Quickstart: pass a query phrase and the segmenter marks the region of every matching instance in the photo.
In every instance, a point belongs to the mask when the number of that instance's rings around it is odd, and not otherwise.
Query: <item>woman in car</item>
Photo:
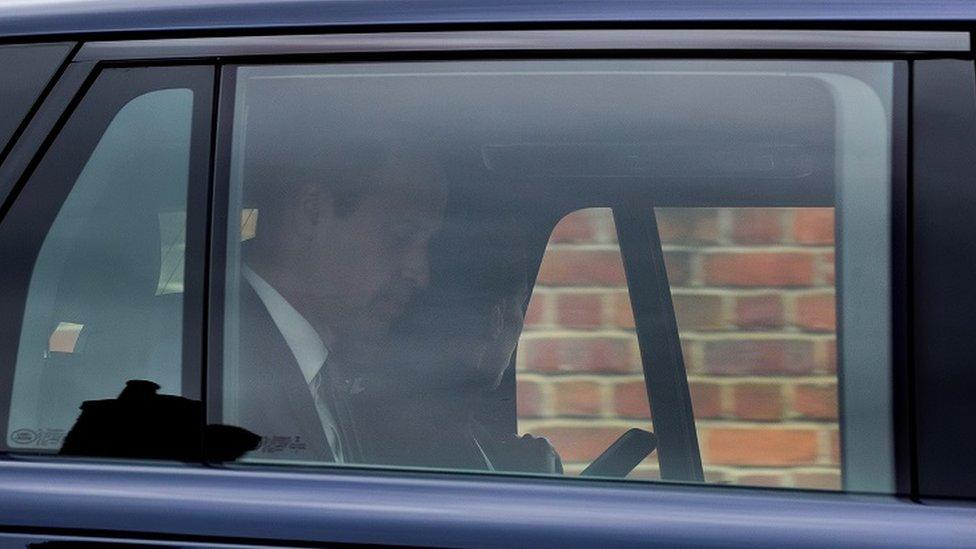
[[[449,219],[430,247],[431,281],[429,289],[413,301],[384,346],[384,357],[369,383],[371,396],[358,412],[371,440],[364,443],[369,462],[396,465],[548,473],[563,473],[559,457],[546,439],[501,431],[492,417],[501,406],[516,406],[513,398],[497,390],[505,372],[510,366],[522,330],[524,311],[530,292],[529,267],[525,233],[512,217],[454,224]]]

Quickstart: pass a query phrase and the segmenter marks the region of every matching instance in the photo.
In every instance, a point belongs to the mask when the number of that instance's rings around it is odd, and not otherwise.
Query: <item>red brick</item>
[[[556,324],[564,328],[597,328],[603,324],[603,295],[595,293],[563,293],[558,296],[556,303]]]
[[[793,226],[793,237],[796,243],[811,245],[830,245],[834,243],[834,208],[803,208],[795,210]]]
[[[832,490],[838,491],[841,490],[841,477],[839,472],[797,472],[793,474],[793,485],[797,488]]]
[[[613,295],[613,321],[614,325],[620,328],[633,329],[635,326],[632,307],[629,294],[625,292],[620,292]]]
[[[595,233],[594,226],[592,222],[593,213],[593,209],[586,209],[576,211],[567,215],[560,220],[554,229],[550,237],[550,243],[575,243],[592,242],[595,238]]]
[[[571,347],[570,353],[575,356],[584,359],[578,364],[586,366],[586,370],[601,373],[619,373],[640,371],[640,358],[633,355],[636,347],[631,340],[620,338],[595,338],[591,340],[579,340],[578,344]]]
[[[782,417],[783,405],[782,390],[780,384],[766,383],[743,383],[735,385],[732,389],[732,413],[735,418],[747,420],[777,420]]]
[[[722,416],[722,397],[721,393],[722,387],[717,384],[705,382],[693,382],[689,383],[690,391],[694,413],[694,417],[698,419],[707,418],[718,418]]]
[[[551,300],[549,295],[536,292],[532,294],[525,314],[524,325],[527,329],[537,327],[546,323],[546,311]]]
[[[817,269],[820,274],[820,277],[825,284],[831,285],[835,284],[835,256],[834,252],[829,252],[818,255],[818,265]]]
[[[708,331],[720,330],[724,328],[724,322],[721,297],[716,295],[698,294],[680,294],[672,296],[673,305],[675,310],[679,330]]]
[[[658,224],[658,229],[662,243],[669,244],[708,244],[718,242],[719,236],[718,209],[712,208],[656,208],[655,213]]]
[[[835,384],[805,384],[798,384],[793,391],[793,410],[801,416],[813,419],[838,419],[838,399],[837,388]]]
[[[564,463],[583,462],[590,462],[604,451],[622,434],[622,430],[618,428],[587,426],[561,426],[543,427],[536,430],[531,434],[547,438],[559,454]]]
[[[625,277],[620,254],[616,251],[608,250],[551,249],[546,252],[541,265],[536,284],[562,286],[592,285],[603,286],[620,286],[625,285]]]
[[[704,433],[709,463],[725,465],[775,466],[815,464],[818,451],[817,432],[812,430],[769,427],[771,428],[719,428],[709,429]]]
[[[613,386],[613,406],[614,414],[619,417],[632,418],[650,418],[651,416],[646,387],[644,381],[631,381],[627,382],[618,383]]]
[[[821,293],[823,294],[804,295],[797,297],[795,303],[795,323],[797,327],[809,331],[820,331],[831,332],[836,331],[836,321],[835,298],[834,293]]]
[[[785,475],[781,473],[750,473],[736,476],[734,483],[738,485],[745,486],[772,487],[780,487],[785,486]]]
[[[818,342],[818,347],[817,356],[819,357],[817,361],[817,370],[822,373],[835,374],[837,371],[837,349],[836,340]]]
[[[539,383],[532,381],[519,381],[516,386],[517,392],[517,412],[519,417],[538,417],[543,415],[544,407],[544,395],[541,387]]]
[[[664,257],[665,267],[668,278],[668,282],[671,287],[687,285],[690,281],[691,277],[691,254],[684,252],[665,252]]]
[[[684,365],[687,372],[698,373],[701,369],[699,362],[698,364],[697,356],[694,350],[699,344],[697,341],[682,339],[680,343]]]
[[[733,210],[732,237],[735,242],[747,244],[769,244],[781,242],[782,237],[782,210],[774,208],[739,208]]]
[[[746,287],[755,286],[784,286],[788,287],[805,286],[813,284],[814,270],[813,255],[804,253],[788,252],[724,252],[709,254],[705,258],[705,280],[709,285]]]
[[[735,322],[738,327],[748,329],[777,328],[783,326],[783,308],[781,296],[774,294],[765,294],[761,295],[741,296],[736,299],[735,306]]]
[[[834,430],[829,434],[830,446],[830,463],[834,465],[840,465],[841,445],[839,431]]]
[[[602,410],[602,396],[599,384],[589,381],[566,381],[552,384],[555,397],[555,413],[560,416],[587,417],[599,416]]]
[[[759,339],[738,339],[705,342],[705,368],[707,372],[720,375],[767,375],[808,374],[813,372],[816,367],[813,342],[801,340]]]
[[[525,370],[541,372],[551,372],[558,371],[561,360],[561,340],[556,338],[534,338],[519,341],[517,350],[518,354],[517,363],[524,366]]]
[[[604,373],[625,373],[639,371],[640,365],[633,353],[632,342],[626,338],[597,337],[581,338],[560,337],[562,338],[534,338],[523,341],[520,345],[520,350],[524,355],[524,363],[527,370],[539,372],[581,372]]]

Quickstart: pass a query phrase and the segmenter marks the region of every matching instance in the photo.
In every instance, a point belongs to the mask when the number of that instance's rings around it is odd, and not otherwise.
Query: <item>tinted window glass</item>
[[[140,454],[135,448],[141,439],[158,437],[149,399],[154,393],[196,397],[196,375],[183,376],[183,343],[187,215],[191,179],[199,187],[202,173],[193,147],[198,145],[207,107],[206,84],[209,70],[109,70],[100,76],[25,186],[0,227],[0,249],[9,262],[4,272],[3,303],[7,322],[2,349],[9,386],[6,447],[12,450],[119,456]],[[128,385],[128,397],[137,396],[139,411],[115,400]],[[74,436],[74,449],[68,448],[69,432],[80,424],[94,439]],[[98,447],[113,440],[119,451]],[[145,451],[138,457],[158,457]]]
[[[518,433],[544,436],[560,454],[565,474],[579,474],[612,443],[631,428],[653,431],[653,427],[629,293],[612,213],[609,208],[588,208],[569,213],[554,227],[545,251],[526,312],[516,360]],[[659,479],[660,475],[656,452],[652,452],[628,474],[629,478]]]
[[[832,208],[657,208],[656,214],[702,456],[705,480],[719,483],[785,487],[839,489],[841,484],[839,455],[834,264],[834,217]],[[580,471],[627,429],[652,426],[631,304],[611,209],[597,208],[575,211],[562,219],[551,235],[529,305],[518,350],[518,431],[546,435],[563,458],[565,472]],[[656,452],[629,473],[628,478],[661,478]]]
[[[58,68],[71,50],[72,44],[40,44],[38,45],[16,45],[0,46],[0,102],[4,107],[0,112],[0,150],[3,150],[11,136],[22,121]]]
[[[892,63],[756,62],[522,62],[256,67],[237,68],[222,380],[222,419],[264,437],[247,461],[384,465],[642,478],[890,492],[892,469],[889,333],[889,223]],[[835,226],[845,245],[835,251]]]

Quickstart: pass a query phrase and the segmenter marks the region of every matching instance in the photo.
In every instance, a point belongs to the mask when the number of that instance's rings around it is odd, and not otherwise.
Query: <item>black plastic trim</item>
[[[912,259],[912,206],[911,202],[912,184],[911,131],[912,109],[912,62],[894,64],[894,80],[892,104],[892,154],[891,227],[892,353],[892,397],[894,420],[895,490],[897,494],[914,498],[917,494],[916,441],[914,415],[913,341],[910,336],[912,329],[911,303],[912,295],[911,265]]]
[[[210,207],[210,186],[215,98],[214,94],[215,78],[212,68],[205,77],[205,67],[191,66],[181,80],[192,81],[195,93],[193,106],[187,203],[184,278],[182,342],[182,395],[194,399],[205,399],[204,386],[201,377],[206,361],[206,330],[207,322],[206,283],[208,272],[208,255],[209,241],[208,234]]]
[[[31,59],[35,63],[40,61],[42,66],[47,62],[54,61],[53,71],[49,72],[41,88],[33,99],[28,110],[21,119],[8,136],[1,136],[0,140],[7,137],[6,141],[0,143],[0,163],[1,163],[29,123],[32,118],[60,78],[75,54],[80,50],[80,44],[71,42],[19,45],[12,45],[8,47],[20,47],[41,48],[49,50],[54,50],[55,58],[51,59],[49,54],[42,59]],[[4,67],[16,73],[15,78],[22,78],[23,74],[17,74],[18,67]]]
[[[0,222],[5,215],[11,201],[15,196],[21,180],[33,167],[34,161],[40,151],[47,147],[57,130],[62,125],[87,86],[93,78],[96,66],[94,62],[71,63],[65,70],[14,145],[8,152],[4,161],[0,166]]]
[[[918,464],[918,497],[976,498],[976,475],[972,474],[976,458],[976,370],[971,362],[976,354],[976,338],[973,334],[976,288],[972,281],[976,265],[976,240],[973,236],[976,202],[976,76],[972,60],[936,60],[914,62],[913,105],[912,260],[912,331],[915,384]]]
[[[206,408],[209,422],[225,421],[223,417],[223,390],[225,297],[226,291],[226,259],[229,230],[230,169],[236,84],[236,66],[219,66],[217,80],[219,89],[214,125],[214,149],[213,170],[211,176],[211,205],[209,234],[210,246],[208,258],[209,272],[208,286],[207,367],[204,373]]]

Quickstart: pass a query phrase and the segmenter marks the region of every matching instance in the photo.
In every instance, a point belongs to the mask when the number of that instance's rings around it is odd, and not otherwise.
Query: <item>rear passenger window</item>
[[[527,308],[516,360],[518,433],[544,436],[560,454],[565,474],[578,475],[619,437],[632,428],[654,431],[629,292],[612,212],[609,208],[587,208],[570,213],[557,223],[549,239]],[[660,479],[657,452],[651,452],[626,476],[641,479]]]
[[[137,405],[114,400],[128,387],[128,396],[164,394],[198,398],[198,374],[184,375],[184,365],[198,373],[200,362],[185,364],[184,327],[200,313],[184,314],[199,305],[199,287],[200,282],[186,280],[187,242],[199,248],[199,238],[187,238],[187,222],[189,198],[205,193],[206,145],[209,69],[106,70],[98,78],[24,185],[0,227],[0,254],[4,259],[2,295],[3,335],[0,342],[5,378],[5,447],[12,451],[102,455],[112,457],[164,457],[148,448],[182,426],[199,431],[196,418],[188,427],[178,422],[179,406],[154,411],[144,398]],[[72,429],[77,428],[72,449],[65,444]],[[189,250],[192,265],[200,250]],[[170,426],[158,422],[165,415]],[[198,285],[188,293],[186,284]]]
[[[832,208],[657,208],[656,213],[706,479],[718,483],[783,487],[840,489],[841,482],[839,457],[834,259],[834,216]],[[578,468],[627,429],[652,425],[632,311],[611,209],[587,209],[570,213],[559,222],[551,235],[529,305],[519,348],[519,431],[546,435],[564,458],[566,470]],[[655,453],[628,474],[630,478],[661,478]],[[616,345],[616,361],[607,361],[599,350]]]
[[[255,432],[262,440],[242,461],[262,465],[360,465],[886,492],[893,490],[890,330],[890,202],[895,131],[892,121],[895,74],[905,66],[892,62],[670,61],[604,60],[237,66],[231,154],[221,362],[213,370],[222,398],[209,404],[214,418]]]

